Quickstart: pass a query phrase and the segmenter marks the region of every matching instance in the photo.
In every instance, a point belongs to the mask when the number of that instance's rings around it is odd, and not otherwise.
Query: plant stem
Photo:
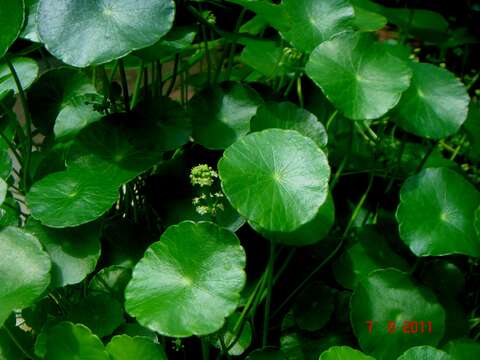
[[[2,133],[4,132],[0,132],[0,135],[7,145],[13,154],[16,159],[23,168],[23,161],[19,154],[18,155],[17,149],[16,149],[14,144]]]
[[[123,59],[119,59],[119,68],[122,86],[123,92],[123,97],[125,109],[128,112],[130,112],[130,103],[129,96],[128,83],[126,75],[125,67]]]
[[[335,110],[330,116],[328,120],[327,121],[326,126],[326,130],[328,130],[331,124],[336,117],[338,113],[338,110]]]
[[[304,108],[304,102],[302,90],[301,76],[300,75],[297,79],[297,93],[299,101],[300,107],[303,108]]]
[[[246,8],[243,8],[237,20],[232,41],[230,48],[229,57],[228,57],[226,74],[225,76],[225,80],[229,80],[233,66],[234,55],[235,55],[236,50],[236,46],[238,38],[238,33],[246,12]]]
[[[210,356],[209,355],[209,345],[205,339],[206,338],[202,337],[201,340],[202,356],[204,360],[209,360]]]
[[[263,347],[267,346],[268,340],[269,325],[270,315],[270,310],[272,294],[273,280],[273,276],[275,257],[275,244],[272,240],[270,243],[270,254],[267,271],[267,296],[265,305],[264,318],[263,328],[262,345]]]
[[[23,174],[23,184],[24,192],[27,193],[29,189],[29,176],[31,159],[32,149],[32,121],[31,116],[25,94],[19,78],[16,71],[7,55],[4,58],[7,65],[8,66],[13,77],[18,91],[26,122],[25,127],[26,146],[25,151],[23,167],[22,166]]]
[[[178,54],[176,54],[174,64],[173,72],[173,76],[169,85],[169,87],[165,95],[167,97],[169,97],[174,87],[178,73],[178,68],[180,60],[180,55]]]
[[[138,72],[136,80],[135,85],[133,96],[131,103],[131,108],[133,108],[136,106],[140,92],[141,85],[143,73],[144,66],[144,62],[142,59]]]
[[[352,225],[360,212],[361,209],[371,189],[373,182],[374,178],[374,174],[370,174],[369,178],[369,182],[367,186],[367,188],[357,204],[354,210],[344,231],[343,236],[345,239],[348,234]]]
[[[279,314],[280,310],[289,303],[292,298],[309,282],[311,278],[317,274],[323,267],[323,266],[329,262],[338,251],[341,247],[343,243],[344,238],[341,238],[337,246],[327,258],[323,261],[304,279],[289,295],[282,303],[273,313],[272,318]]]
[[[209,85],[211,83],[212,75],[212,65],[208,43],[207,34],[205,25],[201,24],[200,26],[203,40],[204,44],[205,54],[207,62],[207,77]]]

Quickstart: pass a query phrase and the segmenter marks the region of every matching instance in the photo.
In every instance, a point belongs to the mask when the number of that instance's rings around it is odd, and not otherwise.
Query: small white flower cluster
[[[192,185],[201,187],[201,192],[199,196],[193,198],[192,202],[195,207],[196,212],[201,215],[205,215],[209,214],[215,217],[219,210],[224,211],[224,206],[222,202],[224,195],[221,191],[215,192],[211,192],[211,188],[214,184],[214,180],[218,178],[218,173],[205,163],[192,168],[190,175],[190,180]]]

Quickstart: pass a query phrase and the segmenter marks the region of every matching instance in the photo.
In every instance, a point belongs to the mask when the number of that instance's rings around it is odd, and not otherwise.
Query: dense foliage
[[[0,359],[92,360],[177,359],[247,359],[251,360],[480,359],[480,120],[479,42],[480,4],[474,1],[268,0],[1,0],[0,11]]]

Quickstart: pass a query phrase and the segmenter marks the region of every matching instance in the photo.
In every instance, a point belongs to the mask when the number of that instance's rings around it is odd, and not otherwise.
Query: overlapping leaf
[[[173,0],[147,0],[140,3],[133,0],[122,0],[111,2],[96,0],[87,3],[73,0],[40,0],[37,13],[38,29],[41,39],[50,52],[65,63],[79,67],[102,64],[123,56],[134,50],[144,48],[153,44],[169,31],[172,25],[175,11],[175,6]]]
[[[480,194],[473,185],[457,173],[446,168],[427,168],[417,175],[408,178],[402,186],[400,193],[400,202],[396,215],[399,225],[400,237],[417,256],[436,256],[452,254],[463,254],[474,256],[480,256],[480,240],[475,232],[474,223],[474,213],[480,203]]]
[[[330,169],[325,155],[312,140],[301,135],[297,131],[276,129],[270,129],[254,133],[240,139],[225,151],[218,164],[218,168],[223,190],[232,205],[242,216],[268,231],[277,231],[286,232],[293,231],[313,219],[327,198]]]
[[[369,35],[356,33],[346,33],[324,42],[313,51],[306,66],[306,73],[322,90],[327,98],[332,102],[335,107],[347,117],[355,120],[374,119],[383,115],[398,103],[402,93],[410,86],[411,70],[404,62],[388,53],[382,45],[372,40]]]
[[[162,234],[160,241],[151,245],[134,269],[132,279],[126,288],[126,311],[143,325],[164,335],[179,337],[210,334],[220,329],[224,323],[226,317],[236,309],[245,280],[243,269],[245,265],[245,254],[236,236],[231,232],[212,223],[206,222],[195,223],[187,221],[171,226]]]
[[[413,74],[411,87],[404,93],[396,111],[395,121],[404,129],[419,136],[435,139],[440,139],[456,133],[467,118],[468,111],[469,97],[464,86],[453,74],[446,70],[430,64],[422,63],[411,63]]]

